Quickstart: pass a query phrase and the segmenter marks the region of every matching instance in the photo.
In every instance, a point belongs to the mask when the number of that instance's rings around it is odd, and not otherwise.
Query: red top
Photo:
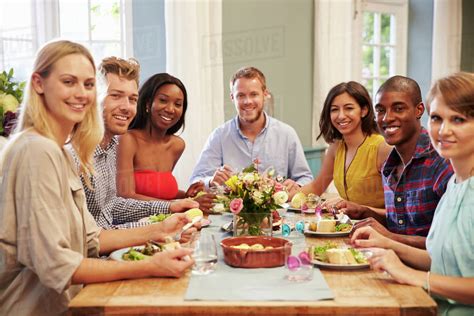
[[[140,171],[134,171],[135,185],[135,189],[136,193],[148,196],[159,199],[168,200],[175,199],[178,193],[178,185],[176,180],[171,171],[167,172],[161,172],[149,170],[144,170]]]

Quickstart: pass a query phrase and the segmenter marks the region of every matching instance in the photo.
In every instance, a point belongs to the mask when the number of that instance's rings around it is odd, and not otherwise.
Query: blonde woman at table
[[[330,144],[323,161],[320,173],[312,182],[304,186],[301,191],[305,193],[314,193],[320,196],[333,180],[339,194],[342,199],[375,208],[385,209],[384,194],[381,175],[381,168],[391,149],[385,142],[383,137],[377,131],[371,99],[365,87],[354,81],[340,83],[333,87],[329,92],[324,103],[319,124],[321,132],[318,139],[322,136],[326,142]],[[333,204],[337,202],[333,200]]]
[[[426,250],[417,249],[384,237],[370,227],[362,227],[355,232],[351,240],[358,247],[382,247],[390,250],[377,252],[370,260],[373,269],[386,271],[399,283],[424,287],[429,292],[459,303],[470,304],[474,307],[474,137],[474,73],[459,73],[437,80],[429,92],[427,103],[429,111],[429,132],[432,144],[441,156],[450,160],[455,173],[450,180],[446,191],[438,204],[426,242]],[[469,309],[470,315],[474,312],[474,309]]]
[[[161,224],[126,230],[100,230],[87,210],[85,197],[75,164],[64,145],[70,142],[78,154],[81,172],[85,175],[91,175],[92,155],[95,147],[102,138],[102,126],[96,103],[95,69],[93,59],[89,51],[80,44],[67,41],[55,41],[47,44],[38,52],[21,109],[17,130],[2,152],[1,162],[0,199],[0,315],[55,315],[65,313],[70,299],[80,291],[82,284],[132,278],[159,276],[179,276],[194,262],[180,260],[191,251],[184,249],[156,254],[149,260],[138,262],[118,262],[96,259],[99,254],[106,254],[116,249],[142,244],[149,240],[160,240],[179,231],[187,221],[184,215],[175,215]]]

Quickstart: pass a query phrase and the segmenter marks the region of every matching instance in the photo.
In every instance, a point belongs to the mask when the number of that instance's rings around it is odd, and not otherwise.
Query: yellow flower
[[[234,175],[230,177],[225,183],[232,191],[237,191],[237,187],[238,179],[237,175]]]

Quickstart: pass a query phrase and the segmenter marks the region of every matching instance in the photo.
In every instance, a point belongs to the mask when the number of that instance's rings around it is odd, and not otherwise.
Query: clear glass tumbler
[[[200,238],[195,242],[195,246],[193,256],[192,256],[195,261],[195,263],[192,269],[192,273],[196,275],[207,275],[215,271],[217,267],[218,256],[217,255],[217,247],[214,235],[210,234],[201,234]]]

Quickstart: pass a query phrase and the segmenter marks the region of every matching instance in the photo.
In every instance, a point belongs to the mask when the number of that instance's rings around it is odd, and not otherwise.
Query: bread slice
[[[320,232],[335,232],[336,223],[337,221],[333,219],[321,219],[318,223],[317,227],[317,231]]]
[[[329,263],[336,264],[341,264],[346,265],[353,264],[357,264],[357,263],[350,250],[348,249],[340,249],[334,248],[332,249],[327,249],[326,253]]]

